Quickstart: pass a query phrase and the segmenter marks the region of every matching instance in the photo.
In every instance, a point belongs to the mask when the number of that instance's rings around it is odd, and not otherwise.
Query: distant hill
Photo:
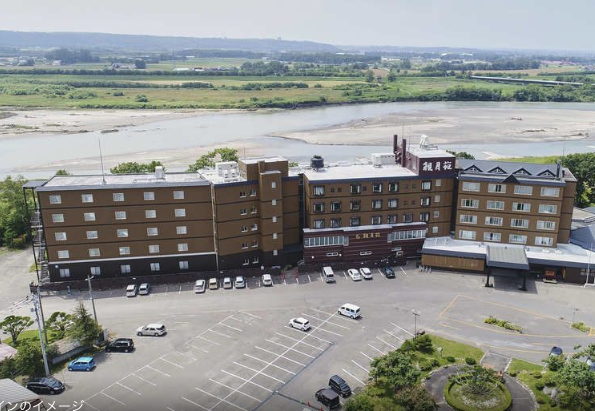
[[[0,43],[3,47],[26,48],[41,48],[45,49],[54,47],[75,48],[87,48],[152,52],[165,51],[169,52],[173,49],[208,49],[245,50],[263,52],[280,52],[284,51],[297,52],[337,52],[339,48],[329,44],[306,41],[294,41],[271,39],[239,39],[217,38],[202,38],[120,34],[98,33],[68,32],[24,32],[0,30]]]

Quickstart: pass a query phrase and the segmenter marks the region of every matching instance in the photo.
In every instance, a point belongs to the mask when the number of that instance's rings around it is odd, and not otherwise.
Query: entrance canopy
[[[524,247],[514,247],[491,245],[491,244],[487,246],[486,265],[490,267],[523,270],[529,270],[529,265],[526,253]]]

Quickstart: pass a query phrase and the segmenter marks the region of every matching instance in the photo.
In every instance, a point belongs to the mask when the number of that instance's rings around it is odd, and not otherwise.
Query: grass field
[[[541,374],[543,369],[543,365],[531,363],[517,359],[513,359],[508,369],[508,373],[517,376],[515,377],[526,385],[526,386],[530,388],[539,404],[539,411],[551,411],[557,409],[558,407],[550,405],[550,397],[542,392],[544,391],[536,389],[536,383],[540,382],[543,383],[543,381],[547,375],[552,374],[549,370],[545,374]],[[537,379],[536,376],[540,376]],[[571,409],[565,408],[567,410]]]

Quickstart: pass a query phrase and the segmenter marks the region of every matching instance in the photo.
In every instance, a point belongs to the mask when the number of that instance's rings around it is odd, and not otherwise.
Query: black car
[[[551,348],[550,352],[550,356],[559,356],[563,354],[563,349],[559,347],[555,346]]]
[[[344,379],[337,375],[330,376],[329,383],[328,383],[331,389],[343,397],[348,397],[351,393],[351,388]]]
[[[134,341],[130,338],[119,338],[107,344],[106,348],[106,352],[130,352],[134,350]]]
[[[380,270],[384,275],[387,278],[395,278],[395,274],[394,270],[390,267],[386,266],[388,267],[384,267],[380,268]]]
[[[26,382],[25,387],[31,391],[35,392],[37,394],[44,395],[51,394],[49,395],[58,394],[63,392],[65,388],[64,384],[60,381],[52,377],[43,377],[39,378],[31,378]]]
[[[328,387],[327,388],[323,388],[317,391],[315,394],[316,399],[321,403],[331,409],[339,408],[341,404],[340,403],[339,395],[334,391]]]

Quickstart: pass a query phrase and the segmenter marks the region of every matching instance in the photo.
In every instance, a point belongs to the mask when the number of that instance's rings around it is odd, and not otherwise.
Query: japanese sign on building
[[[355,239],[364,239],[377,238],[381,238],[381,233],[377,232],[375,233],[367,233],[357,234],[355,235]]]
[[[421,170],[427,172],[432,172],[453,171],[453,160],[433,159],[426,160],[421,160]]]

